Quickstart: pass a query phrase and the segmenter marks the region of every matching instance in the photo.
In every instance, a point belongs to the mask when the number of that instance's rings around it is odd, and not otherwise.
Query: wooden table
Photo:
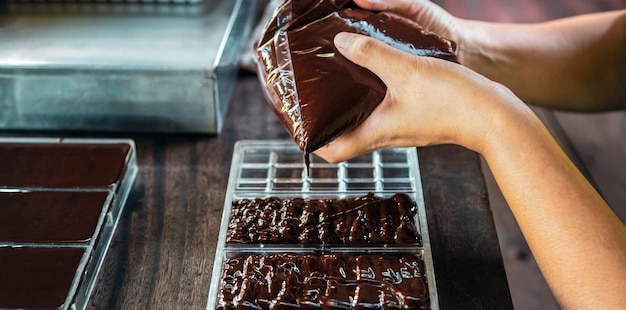
[[[243,75],[239,81],[222,134],[214,136],[174,136],[150,135],[132,136],[137,144],[139,173],[94,289],[89,308],[96,309],[205,309],[234,143],[241,139],[264,139],[289,138],[285,130],[265,105],[255,75]],[[512,304],[478,154],[457,146],[437,146],[418,149],[427,214],[441,309],[512,309]],[[503,1],[487,0],[475,1],[438,1],[454,14],[462,17],[500,21],[536,21],[590,11],[624,7],[623,0],[607,0],[598,2],[577,0],[552,1],[548,4],[538,0],[529,1],[513,0]]]
[[[222,133],[214,136],[178,136],[148,135],[134,136],[138,152],[139,173],[94,289],[89,308],[96,309],[205,309],[234,143],[241,139],[264,139],[289,138],[285,130],[265,105],[255,75],[242,75],[239,80]],[[460,147],[447,145],[418,149],[438,291],[441,309],[513,309],[478,154]],[[569,7],[570,3],[591,6],[589,1],[567,0],[551,1],[548,5],[538,0],[528,1],[513,0],[505,1],[486,0],[475,1],[438,1],[454,14],[462,17],[500,21],[536,21],[584,12],[589,8]],[[608,0],[594,3],[592,10],[603,10],[623,6],[622,0]]]
[[[234,143],[241,139],[289,139],[286,131],[265,104],[255,75],[242,75],[239,81],[222,134],[208,137],[172,136],[136,136],[139,170],[137,179],[119,223],[91,300],[90,307],[97,309],[205,309],[207,301],[209,286]],[[478,155],[465,149],[454,146],[440,146],[419,149],[420,163],[441,309],[512,309],[507,282]]]

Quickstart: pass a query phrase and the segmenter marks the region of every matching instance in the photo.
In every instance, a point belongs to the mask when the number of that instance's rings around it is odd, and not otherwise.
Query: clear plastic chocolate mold
[[[216,252],[207,309],[220,309],[244,305],[263,308],[285,305],[315,308],[324,305],[334,307],[358,307],[367,304],[391,308],[414,307],[418,304],[429,309],[439,309],[436,285],[416,148],[379,150],[338,164],[330,164],[312,154],[310,170],[306,171],[303,154],[292,140],[242,140],[235,144]],[[394,294],[403,290],[402,281],[424,286],[424,290],[415,290],[415,296],[408,296],[405,304],[398,301]],[[400,242],[390,236],[411,236],[414,232],[419,238],[399,238]],[[320,263],[334,261],[333,269]],[[387,221],[397,225],[388,225],[385,233],[381,233]],[[346,273],[337,278],[337,271],[341,269]],[[343,290],[347,295],[336,295],[337,290]],[[293,291],[278,289],[284,287],[294,287]],[[413,228],[398,227],[400,223]]]

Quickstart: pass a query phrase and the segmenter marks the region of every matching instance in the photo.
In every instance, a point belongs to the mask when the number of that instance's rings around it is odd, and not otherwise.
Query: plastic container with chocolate
[[[0,138],[0,309],[85,309],[114,231],[137,172],[135,145],[132,140],[89,139],[66,139]]]
[[[216,253],[207,309],[439,309],[416,148],[379,150],[339,164],[330,164],[313,155],[308,175],[300,148],[292,141],[262,140],[238,141],[235,146]]]

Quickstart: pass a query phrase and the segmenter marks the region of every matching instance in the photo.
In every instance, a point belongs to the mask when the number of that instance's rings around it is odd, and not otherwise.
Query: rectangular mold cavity
[[[410,178],[409,171],[406,167],[388,167],[382,171],[382,173],[381,177],[386,180],[396,180],[396,179],[400,181],[409,179]]]
[[[268,177],[267,172],[268,174],[268,172],[267,168],[247,167],[241,169],[241,179],[254,180],[266,180]]]
[[[216,309],[221,284],[231,278],[225,280],[223,271],[232,267],[232,258],[240,256],[254,263],[287,253],[298,256],[343,255],[369,255],[371,259],[401,254],[419,258],[419,264],[423,264],[429,300],[431,309],[439,309],[439,305],[426,218],[417,153],[415,148],[379,150],[338,164],[330,164],[315,155],[311,155],[310,175],[305,170],[303,154],[291,140],[246,140],[236,142],[230,173],[208,299],[207,309]],[[353,242],[358,235],[344,235],[332,242],[322,241],[325,229],[330,228],[325,223],[337,225],[338,232],[355,222],[355,216],[369,212],[369,202],[335,213],[327,210],[334,210],[351,199],[368,201],[401,204],[402,197],[408,197],[413,204],[414,216],[407,219],[413,226],[419,236],[419,241],[411,239],[389,242],[382,240],[383,232],[379,237],[368,232],[368,237]],[[265,167],[268,178],[263,185],[258,178],[248,179],[240,172],[253,164],[256,168]],[[255,230],[246,226],[246,230],[230,230],[236,221],[249,220],[252,226],[264,228],[251,234]],[[282,220],[300,223],[290,228],[286,226],[280,230],[270,227]],[[361,219],[362,230],[376,224],[370,219]],[[375,214],[376,219],[384,218],[386,213]],[[288,234],[297,226],[296,236]],[[297,302],[308,303],[306,296]],[[277,239],[279,243],[272,241],[272,232]],[[245,216],[234,216],[244,211]],[[397,230],[394,238],[401,236]],[[237,239],[237,234],[241,234],[242,239]],[[254,202],[250,207],[246,201]]]
[[[350,165],[348,165],[346,169],[346,177],[349,179],[355,179],[374,180],[376,177],[375,173],[378,171],[371,166],[367,167],[354,167]]]
[[[0,164],[5,177],[0,177],[0,309],[85,309],[92,291],[115,229],[137,173],[136,152],[133,140],[98,139],[11,138],[0,138]]]

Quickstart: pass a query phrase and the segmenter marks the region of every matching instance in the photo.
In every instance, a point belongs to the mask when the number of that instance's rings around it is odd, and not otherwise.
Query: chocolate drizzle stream
[[[360,9],[351,1],[341,0],[295,1],[287,0],[277,9],[267,25],[258,45],[257,56],[259,78],[262,84],[266,101],[304,153],[308,172],[308,157],[310,153],[327,144],[343,133],[354,128],[367,118],[382,100],[386,92],[386,86],[378,77],[366,69],[350,62],[335,49],[333,39],[338,32],[350,32],[371,36],[405,52],[420,56],[427,56],[456,61],[456,44],[419,26],[410,20],[388,13],[376,13]]]

